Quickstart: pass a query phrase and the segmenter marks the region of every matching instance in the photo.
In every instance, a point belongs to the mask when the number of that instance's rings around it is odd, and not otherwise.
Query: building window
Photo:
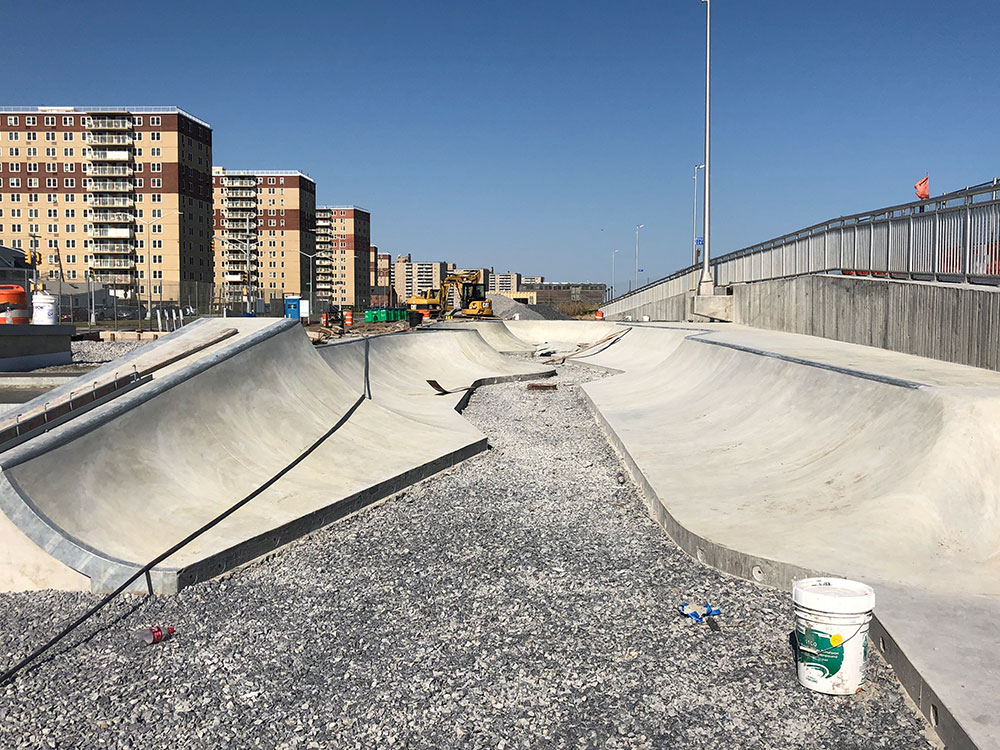
[[[63,116],[62,121],[63,126],[72,126],[74,123],[74,116]]]
[[[71,131],[64,131],[63,134],[63,140],[66,141],[73,141],[74,139],[74,133]]]
[[[162,178],[151,178],[150,187],[155,188],[162,188]]]
[[[150,116],[150,126],[161,126],[161,116]]]
[[[63,156],[66,157],[73,157],[74,155],[74,149],[72,148],[64,148],[63,151]]]
[[[161,157],[161,147],[152,147],[150,150],[150,155],[154,157]],[[156,169],[151,170],[154,171],[161,171]]]
[[[34,116],[26,116],[25,120],[27,126],[35,126],[37,123],[37,118]],[[45,117],[45,125],[54,125],[54,117]]]
[[[18,117],[16,116],[8,116],[7,119],[7,124],[10,125],[14,125],[14,126],[18,125]]]
[[[161,133],[159,132],[154,132],[150,133],[150,140],[153,141],[160,141],[161,139]]]
[[[162,163],[158,162],[153,162],[150,166],[151,172],[162,172]]]
[[[152,224],[151,227],[151,233],[157,234],[162,233],[162,225],[160,224]]]
[[[142,116],[136,115],[134,116],[133,117],[133,124],[141,126],[143,124],[143,120]]]

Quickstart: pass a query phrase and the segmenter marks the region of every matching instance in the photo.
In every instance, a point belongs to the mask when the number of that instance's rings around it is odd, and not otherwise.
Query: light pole
[[[693,178],[694,184],[693,213],[692,246],[693,258],[692,265],[698,265],[699,257],[697,242],[697,204],[698,170],[704,168],[704,164],[694,166]]]
[[[703,219],[704,225],[703,234],[704,240],[702,258],[703,262],[702,273],[699,288],[699,295],[710,296],[714,294],[714,283],[710,270],[710,120],[710,73],[711,51],[710,43],[711,23],[711,0],[702,0],[706,5],[706,63],[705,96],[704,179],[704,200]]]
[[[151,322],[152,308],[152,296],[151,253],[152,247],[150,234],[148,229],[149,225],[163,220],[165,217],[161,216],[145,221],[138,220],[138,223],[143,225],[143,230],[147,247],[144,247],[147,269],[146,289],[147,293],[147,317]],[[182,210],[176,210],[166,215],[169,216],[183,214]],[[180,239],[178,239],[178,253],[180,258],[179,247]],[[161,280],[161,301],[162,299],[162,278]],[[177,235],[180,237],[180,230]]]
[[[612,274],[611,297],[612,301],[615,297],[615,256],[620,251],[616,249],[612,251]]]
[[[644,224],[640,224],[636,226],[635,260],[635,284],[634,289],[638,289],[639,271],[639,230],[644,227]]]

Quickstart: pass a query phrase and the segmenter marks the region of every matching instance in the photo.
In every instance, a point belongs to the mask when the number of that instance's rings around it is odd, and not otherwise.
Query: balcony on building
[[[97,164],[90,164],[87,173],[91,176],[120,177],[128,177],[133,175],[133,168],[125,165]]]
[[[130,223],[134,222],[135,218],[134,214],[130,212],[116,211],[100,211],[96,210],[91,212],[90,219],[92,223]]]
[[[258,195],[256,189],[245,189],[223,188],[223,199],[234,198],[254,198]]]
[[[133,158],[133,152],[128,150],[91,149],[89,157],[92,161],[109,161],[116,162],[131,161]]]
[[[133,127],[133,122],[131,116],[123,117],[92,116],[85,119],[85,127],[92,131],[106,130],[111,131],[116,131],[131,130]]]
[[[91,206],[98,207],[112,207],[116,208],[123,207],[132,207],[134,204],[134,198],[129,195],[117,195],[113,196],[86,194],[84,202]]]
[[[243,188],[256,187],[257,183],[257,178],[254,176],[243,176],[225,175],[222,179],[222,186],[229,188]]]
[[[130,285],[134,283],[135,277],[132,273],[112,273],[96,272],[94,275],[95,281],[102,284],[115,285]]]
[[[244,224],[245,224],[247,219],[256,219],[257,215],[256,210],[236,209],[228,207],[224,207],[222,211],[224,219],[232,222],[237,220]]]
[[[223,209],[247,209],[256,210],[257,206],[257,202],[253,200],[248,200],[240,198],[231,199],[227,197],[223,197]]]
[[[129,180],[114,180],[110,181],[102,180],[92,180],[88,189],[94,192],[131,192],[133,189],[133,183]]]
[[[95,258],[91,261],[90,265],[92,269],[135,269],[136,263],[134,259],[126,257],[113,257],[111,258]]]
[[[91,248],[92,253],[96,255],[101,254],[133,254],[135,247],[132,242],[120,241],[97,241],[92,243]]]
[[[129,133],[106,133],[84,132],[84,142],[93,145],[112,145],[129,146],[133,144],[134,140],[133,135]]]
[[[88,232],[88,236],[94,238],[127,239],[133,237],[133,227],[91,226]]]

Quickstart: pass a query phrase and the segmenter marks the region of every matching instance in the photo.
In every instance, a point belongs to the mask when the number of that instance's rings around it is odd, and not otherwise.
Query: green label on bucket
[[[798,662],[820,671],[825,678],[833,677],[841,668],[844,658],[844,649],[841,636],[835,634],[831,639],[831,635],[822,631],[808,628],[800,624],[796,628],[796,636],[798,647]]]

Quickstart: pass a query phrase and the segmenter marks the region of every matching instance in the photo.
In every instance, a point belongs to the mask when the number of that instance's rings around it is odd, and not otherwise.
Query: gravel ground
[[[575,384],[598,376],[574,364],[560,367],[557,392],[527,392],[523,382],[479,389],[465,415],[489,436],[492,449],[371,508],[216,580],[161,598],[123,598],[45,661],[0,690],[0,747],[127,748],[275,747],[280,748],[906,748],[934,747],[887,666],[873,655],[866,688],[855,696],[832,698],[797,686],[788,643],[791,595],[722,575],[682,554],[646,515],[638,493],[583,404]],[[10,663],[95,600],[90,594],[42,593],[0,595],[0,664]],[[723,610],[718,634],[676,614],[679,601],[710,602]],[[153,624],[176,626],[176,638],[149,648],[129,641],[128,631]]]
[[[505,320],[513,320],[517,314],[520,320],[541,320],[545,319],[541,313],[536,311],[529,306],[514,300],[504,295],[496,294],[491,297],[493,312],[496,317]]]
[[[132,342],[126,341],[106,342],[84,341],[75,341],[71,343],[73,364],[102,364],[116,359],[149,343],[148,341],[138,341]]]

